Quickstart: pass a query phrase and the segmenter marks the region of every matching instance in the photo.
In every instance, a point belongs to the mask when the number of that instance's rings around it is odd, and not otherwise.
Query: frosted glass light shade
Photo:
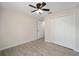
[[[35,12],[38,13],[43,13],[43,11],[39,9]]]

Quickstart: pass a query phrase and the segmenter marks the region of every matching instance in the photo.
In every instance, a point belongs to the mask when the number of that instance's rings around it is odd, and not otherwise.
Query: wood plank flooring
[[[0,52],[1,53],[0,56],[2,53],[2,56],[79,56],[79,53],[67,48],[65,48],[61,46],[51,43],[45,42],[44,39],[40,39],[38,40],[32,41],[25,44],[14,47],[4,50]]]

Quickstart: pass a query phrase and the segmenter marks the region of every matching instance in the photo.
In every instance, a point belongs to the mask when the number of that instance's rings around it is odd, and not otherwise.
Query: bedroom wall
[[[75,34],[76,38],[76,42],[75,47],[75,51],[78,51],[79,53],[79,8],[77,8],[75,16],[76,22],[75,21],[76,27],[76,36]]]
[[[0,50],[1,50],[11,47],[19,45],[24,43],[29,42],[33,40],[36,40],[37,38],[37,32],[36,23],[36,19],[31,16],[26,16],[28,15],[21,14],[13,10],[7,9],[1,9],[0,7]]]
[[[76,20],[76,11],[79,10],[78,8],[71,8],[73,9],[68,9],[61,11],[55,13],[55,15],[53,12],[53,15],[50,15],[45,18],[45,39],[47,42],[51,42],[65,47],[73,49],[78,52],[79,52],[79,51],[76,50],[77,48],[79,50],[79,39],[78,41],[79,38],[78,33],[79,35],[78,29],[79,31],[78,26],[79,25],[78,22],[79,24],[78,19],[78,15]],[[77,21],[77,25],[76,23]]]

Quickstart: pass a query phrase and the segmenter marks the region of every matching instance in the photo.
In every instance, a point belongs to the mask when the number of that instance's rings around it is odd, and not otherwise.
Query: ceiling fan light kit
[[[40,9],[39,8],[36,12],[36,13],[41,14],[44,12]]]
[[[44,2],[40,3],[37,3],[36,6],[30,5],[29,6],[36,9],[36,10],[31,11],[32,13],[35,12],[39,14],[42,14],[44,10],[45,11],[50,11],[50,9],[48,9],[42,8],[47,4]]]

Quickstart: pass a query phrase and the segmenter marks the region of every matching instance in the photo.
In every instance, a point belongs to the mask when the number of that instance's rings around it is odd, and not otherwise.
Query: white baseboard
[[[0,48],[0,51],[3,50],[13,47],[26,43],[27,42],[23,42],[21,43],[12,45],[2,48]]]
[[[19,44],[15,44],[2,48],[0,48],[0,51],[3,50],[13,47],[20,45],[33,41],[34,40],[29,40],[31,41],[26,41],[18,43]],[[36,40],[38,39],[33,39]]]
[[[48,40],[44,40],[47,42],[51,42],[52,44],[52,42]]]
[[[75,49],[74,50],[74,51],[79,52],[79,50]]]
[[[48,40],[45,40],[46,42],[53,43],[59,46],[63,46],[62,47],[74,50],[74,48],[67,47],[60,44],[56,42],[52,42]]]

